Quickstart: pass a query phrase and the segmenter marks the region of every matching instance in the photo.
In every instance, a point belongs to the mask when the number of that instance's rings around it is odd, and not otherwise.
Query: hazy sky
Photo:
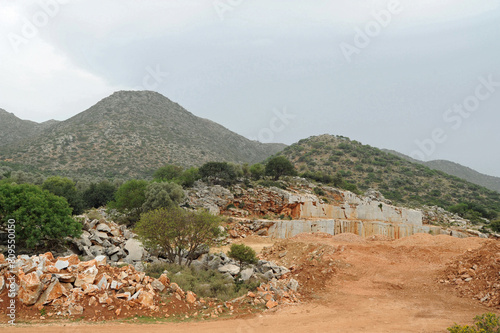
[[[21,118],[41,122],[50,119],[64,120],[86,109],[117,90],[155,90],[183,106],[195,115],[213,120],[248,138],[292,144],[302,138],[326,133],[342,135],[376,147],[392,149],[426,160],[449,159],[490,175],[500,176],[500,2],[496,0],[395,0],[387,1],[365,0],[285,0],[166,0],[162,1],[100,0],[63,0],[18,1],[0,0],[0,107]]]

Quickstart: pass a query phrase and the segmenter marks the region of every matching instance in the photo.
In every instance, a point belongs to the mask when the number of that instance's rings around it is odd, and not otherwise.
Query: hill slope
[[[37,135],[47,128],[57,123],[58,122],[54,120],[50,120],[46,122],[42,123],[38,123],[31,121],[27,120],[23,120],[17,117],[13,114],[6,111],[0,108],[0,146],[5,146],[10,144],[17,143],[26,139],[31,138]]]
[[[383,150],[396,155],[411,162],[412,162],[424,165],[432,169],[439,170],[451,175],[464,179],[470,182],[487,188],[496,191],[500,193],[500,178],[480,173],[468,167],[461,165],[457,163],[445,160],[434,160],[426,162],[414,159],[404,154],[395,151],[389,150]]]
[[[500,212],[500,193],[493,191],[440,171],[431,169],[420,164],[413,163],[395,155],[344,137],[322,135],[302,140],[284,149],[282,153],[294,163],[299,173],[310,172],[318,172],[330,175],[341,174],[345,180],[355,183],[362,191],[372,187],[383,193],[386,198],[405,204],[417,206],[424,204],[429,205],[437,205],[445,208],[461,202],[471,202],[485,208]]]
[[[74,173],[107,176],[121,175],[134,176],[143,175],[167,163],[189,166],[200,165],[208,161],[222,161],[255,163],[261,161],[284,148],[284,144],[264,144],[249,140],[212,121],[194,116],[179,105],[158,93],[149,91],[120,91],[102,100],[87,110],[69,119],[48,127],[40,133],[21,142],[0,147],[0,159],[33,166],[42,170],[50,170],[69,174]]]

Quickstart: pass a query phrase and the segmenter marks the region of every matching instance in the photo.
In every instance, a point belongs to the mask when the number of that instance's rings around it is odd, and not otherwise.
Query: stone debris
[[[462,296],[470,297],[476,299],[480,302],[489,307],[500,308],[500,246],[497,242],[491,241],[475,250],[470,249],[450,263],[442,275],[439,279],[439,283],[454,285],[458,293]]]
[[[102,308],[113,312],[123,313],[123,309],[137,308],[150,314],[159,312],[163,301],[160,293],[167,292],[185,305],[187,309],[199,309],[206,312],[203,316],[217,317],[225,311],[232,313],[234,305],[240,302],[247,302],[271,309],[281,304],[289,304],[299,302],[298,294],[288,269],[262,259],[257,264],[243,270],[246,278],[262,279],[265,273],[269,275],[269,281],[260,284],[256,292],[225,303],[225,308],[218,307],[212,311],[208,306],[215,306],[216,302],[203,300],[191,291],[185,291],[175,283],[171,283],[166,274],[162,274],[157,280],[138,271],[131,265],[116,267],[107,264],[105,258],[98,257],[87,261],[80,261],[77,256],[60,257],[55,259],[51,252],[37,256],[18,256],[13,271],[9,271],[4,257],[0,255],[0,263],[3,267],[0,271],[0,288],[4,288],[7,275],[14,274],[19,285],[18,299],[26,306],[35,306],[38,310],[45,308],[49,317],[55,314],[59,316],[82,316],[87,307]],[[233,260],[223,254],[213,255],[204,254],[200,262],[218,262],[222,266],[235,266],[239,270],[230,270],[226,273],[234,279],[240,278],[240,270]],[[56,268],[56,262],[68,261],[68,266],[58,264],[62,269]]]
[[[121,262],[134,265],[139,265],[148,255],[139,241],[135,239],[136,235],[129,230],[123,225],[119,225],[114,222],[104,218],[91,220],[86,214],[76,217],[82,219],[83,231],[80,238],[67,238],[74,245],[73,250],[76,254],[81,255],[89,259],[96,257],[105,259],[110,262]],[[64,268],[65,263],[62,259],[56,266],[60,269]],[[100,212],[104,215],[106,213]]]
[[[85,307],[98,303],[108,306],[122,302],[122,305],[132,306],[135,304],[156,311],[158,307],[159,295],[157,290],[163,290],[171,285],[167,276],[163,275],[158,279],[150,278],[143,273],[136,271],[134,267],[129,265],[120,268],[107,265],[105,258],[97,258],[87,261],[80,261],[77,256],[54,258],[50,252],[42,255],[29,257],[20,255],[15,263],[15,268],[12,272],[19,283],[19,291],[18,298],[24,305],[53,306],[55,311],[63,315],[81,315]],[[6,275],[12,273],[4,267],[0,272],[1,281],[5,281]],[[186,301],[192,303],[196,302],[196,296],[192,292]],[[0,259],[1,265],[6,262],[3,255]],[[67,261],[68,265],[56,264]],[[179,287],[177,292],[185,294]],[[135,295],[131,297],[131,290],[135,291]],[[31,270],[35,264],[35,272]],[[25,271],[31,271],[26,275]]]

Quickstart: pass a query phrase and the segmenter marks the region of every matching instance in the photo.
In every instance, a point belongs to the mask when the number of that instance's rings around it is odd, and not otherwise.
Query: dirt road
[[[337,249],[331,256],[338,262],[342,263],[326,283],[325,289],[312,294],[309,301],[294,306],[282,307],[276,311],[243,319],[230,319],[191,323],[133,324],[110,323],[89,325],[72,323],[65,326],[21,326],[14,328],[4,326],[0,329],[15,333],[34,332],[40,333],[69,332],[73,333],[86,332],[108,333],[149,332],[253,332],[258,333],[271,332],[275,333],[306,332],[443,332],[455,322],[462,324],[470,324],[474,316],[486,312],[499,312],[497,310],[483,306],[475,300],[457,297],[454,287],[437,282],[447,262],[468,250],[476,249],[489,240],[475,238],[457,239],[446,236],[433,236],[422,234],[395,241],[368,241],[357,237],[347,236],[321,237],[306,235],[287,241],[291,244],[324,244]]]

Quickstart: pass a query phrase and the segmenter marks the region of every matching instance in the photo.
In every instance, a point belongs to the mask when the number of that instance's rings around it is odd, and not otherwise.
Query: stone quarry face
[[[214,205],[218,207],[222,214],[239,218],[270,215],[286,217],[290,219],[272,220],[242,221],[251,232],[260,236],[268,236],[276,238],[289,238],[301,233],[323,232],[334,235],[342,233],[353,233],[363,237],[381,235],[396,239],[419,233],[446,234],[459,237],[468,236],[463,232],[450,230],[426,224],[433,220],[427,210],[418,210],[394,206],[378,192],[373,190],[367,192],[365,196],[360,196],[351,192],[324,186],[322,188],[326,194],[327,200],[320,198],[312,192],[313,185],[290,188],[286,190],[274,187],[269,188],[257,187],[250,189],[244,189],[235,185],[233,190],[235,194],[232,200],[228,195],[219,196],[220,190],[198,184],[198,188],[187,191],[189,204],[194,207],[203,207],[209,205]],[[239,232],[233,228],[228,230],[229,237],[238,238],[248,234]],[[468,235],[474,233],[467,230]],[[444,219],[450,221],[450,217]]]

